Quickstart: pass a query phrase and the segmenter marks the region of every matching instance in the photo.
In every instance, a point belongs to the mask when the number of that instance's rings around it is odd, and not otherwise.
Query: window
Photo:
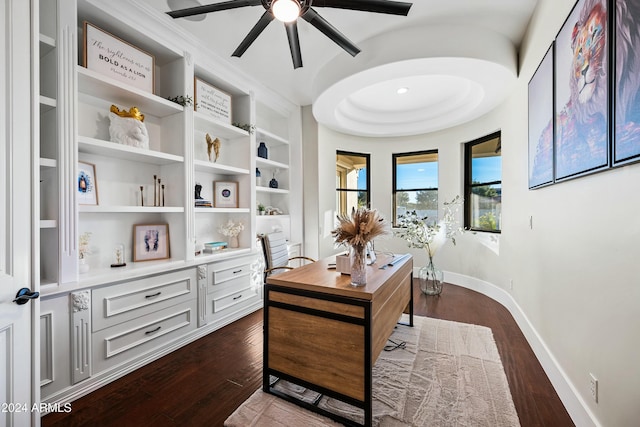
[[[363,154],[337,151],[336,166],[336,204],[337,212],[344,215],[349,214],[352,209],[362,207],[369,207],[370,201],[369,193],[370,181],[369,168],[370,158],[370,154]]]
[[[394,214],[393,225],[397,226],[399,216],[414,210],[420,215],[428,218],[428,222],[436,223],[438,215],[438,150],[397,154],[393,154],[393,210]]]
[[[465,144],[465,228],[478,231],[501,232],[501,169],[502,164],[501,157],[501,134],[499,132]]]

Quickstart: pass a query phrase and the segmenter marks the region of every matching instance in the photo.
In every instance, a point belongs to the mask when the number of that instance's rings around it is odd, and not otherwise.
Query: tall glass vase
[[[427,265],[420,268],[418,274],[419,285],[422,292],[427,295],[440,295],[442,291],[443,281],[443,272],[434,265],[432,256],[429,256],[429,261]]]
[[[353,245],[350,252],[351,270],[350,274],[351,276],[351,284],[354,286],[366,286],[366,256],[365,245]]]

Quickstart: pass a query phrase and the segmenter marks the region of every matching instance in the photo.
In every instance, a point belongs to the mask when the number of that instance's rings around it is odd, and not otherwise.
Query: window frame
[[[397,215],[396,196],[397,192],[426,191],[439,191],[439,149],[431,149],[429,150],[424,150],[401,153],[392,153],[392,213],[393,217],[392,226],[394,228],[400,228],[397,222]],[[438,186],[434,187],[410,189],[405,189],[399,190],[397,187],[397,159],[401,157],[406,157],[424,155],[432,155],[435,154],[437,158],[438,168],[438,172],[437,176]]]
[[[502,229],[493,230],[474,227],[471,226],[471,197],[473,188],[482,186],[486,186],[499,184],[502,193],[502,180],[485,182],[474,184],[472,182],[472,162],[473,158],[472,147],[486,142],[490,140],[498,138],[500,142],[500,146],[502,141],[501,134],[501,129],[493,133],[466,143],[464,145],[464,171],[465,175],[464,180],[464,229],[476,232],[484,232],[497,234],[501,234]],[[501,179],[502,177],[502,166],[501,168]],[[502,156],[500,148],[500,158]]]
[[[361,192],[365,192],[367,197],[367,208],[370,208],[371,204],[371,153],[361,153],[342,150],[336,150],[336,157],[339,155],[353,156],[364,157],[366,160],[366,168],[367,172],[366,177],[366,190],[357,189],[352,189],[341,187],[336,187],[336,194],[342,199],[343,195],[349,192],[353,192],[357,193]],[[338,211],[339,206],[336,206],[336,211]],[[336,174],[338,173],[336,163]]]

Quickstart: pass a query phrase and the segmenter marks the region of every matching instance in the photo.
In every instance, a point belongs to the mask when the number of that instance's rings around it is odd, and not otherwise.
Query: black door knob
[[[13,301],[14,302],[19,305],[22,305],[28,302],[29,300],[36,299],[39,297],[39,292],[33,292],[28,288],[22,288],[17,292],[16,297]]]

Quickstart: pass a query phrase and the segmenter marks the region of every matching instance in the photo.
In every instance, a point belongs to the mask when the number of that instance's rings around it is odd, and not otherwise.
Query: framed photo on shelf
[[[613,148],[613,161],[614,165],[640,160],[640,51],[635,48],[640,40],[640,33],[638,29],[638,19],[640,19],[640,6],[637,1],[625,0],[616,0],[615,10],[623,10],[621,14],[616,14],[615,31],[615,40],[616,46],[613,50],[615,56],[614,60],[615,68],[615,110]]]
[[[232,100],[230,95],[202,80],[196,77],[194,80],[195,95],[194,93],[195,106],[195,110],[210,116],[217,120],[228,124],[232,124],[231,106]]]
[[[98,193],[95,164],[83,162],[78,162],[77,173],[77,203],[83,205],[98,205]]]
[[[553,155],[554,149],[553,144],[554,140],[553,133],[553,43],[546,53],[528,85],[528,109],[529,155],[528,159],[529,171],[529,189],[536,188],[553,182]]]
[[[214,208],[238,208],[238,182],[218,181],[213,181],[214,191]]]
[[[88,69],[92,70],[116,80],[129,84],[147,92],[154,93],[154,85],[155,59],[152,55],[105,31],[86,21],[84,21],[84,40],[83,65]]]
[[[567,179],[606,168],[609,164],[609,103],[608,36],[607,25],[608,19],[607,0],[579,0],[566,20],[556,38],[554,51],[555,97],[555,181]]]
[[[170,252],[169,231],[168,224],[138,224],[134,226],[134,241],[133,260],[134,262],[166,259],[170,258]]]

